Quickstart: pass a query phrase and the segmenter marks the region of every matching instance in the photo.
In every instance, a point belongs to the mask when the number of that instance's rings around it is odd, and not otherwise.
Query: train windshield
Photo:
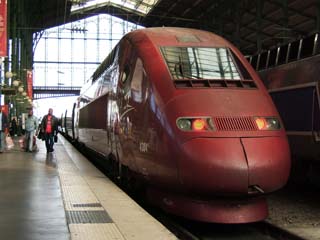
[[[221,47],[220,48],[192,47],[160,47],[171,74],[174,80],[191,79],[214,79],[218,80],[222,79],[241,80],[241,75],[237,67],[235,62],[234,57],[229,49]]]

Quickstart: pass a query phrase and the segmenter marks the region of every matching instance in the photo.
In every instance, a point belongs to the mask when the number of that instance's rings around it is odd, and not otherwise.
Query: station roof
[[[33,32],[38,32],[45,29],[98,14],[102,13],[106,13],[137,24],[147,27],[166,26],[187,27],[207,30],[221,35],[233,43],[245,54],[255,54],[260,50],[267,49],[280,44],[289,42],[308,35],[312,34],[320,29],[320,1],[316,0],[199,0],[111,0],[107,1],[81,0],[49,0],[45,1],[39,0],[30,0],[30,4],[25,4],[24,11],[26,13],[28,28],[33,29]]]

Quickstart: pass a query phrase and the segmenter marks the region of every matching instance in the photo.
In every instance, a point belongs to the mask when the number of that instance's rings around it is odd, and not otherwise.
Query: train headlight
[[[180,118],[179,120],[178,118],[177,125],[180,130],[186,131],[190,131],[191,129],[192,124],[191,123],[190,119]]]
[[[183,118],[178,118],[176,122],[179,129],[183,131],[210,131],[214,130],[214,127],[212,119],[209,117],[181,117]]]
[[[255,122],[257,126],[258,130],[279,130],[281,127],[280,121],[275,117],[256,117],[255,120]]]
[[[257,126],[259,130],[265,130],[266,126],[266,119],[264,118],[256,118],[255,121]]]
[[[206,122],[205,119],[195,119],[192,123],[192,129],[197,131],[204,130],[206,126]]]

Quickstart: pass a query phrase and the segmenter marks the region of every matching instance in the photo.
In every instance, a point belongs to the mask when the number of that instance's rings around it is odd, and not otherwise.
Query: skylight
[[[81,13],[84,12],[108,6],[112,6],[120,8],[129,11],[134,12],[138,14],[147,15],[151,10],[160,0],[88,0],[84,1],[73,1],[73,4],[71,10],[71,14]]]

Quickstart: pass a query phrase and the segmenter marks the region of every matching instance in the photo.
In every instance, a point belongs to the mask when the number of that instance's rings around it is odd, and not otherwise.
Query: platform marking
[[[85,204],[73,204],[73,207],[101,207],[103,206],[99,203],[89,203]]]
[[[99,203],[75,203],[67,202],[65,201],[64,203],[66,212],[67,211],[103,211],[105,210],[101,204]],[[99,204],[100,206],[97,205]]]
[[[59,173],[60,183],[61,185],[66,186],[83,186],[87,184],[85,180],[80,176],[78,174],[68,173],[61,173],[63,172]]]
[[[88,223],[92,224],[93,223],[112,223],[113,221],[106,211],[66,211],[66,216],[68,224],[81,223],[81,224]]]
[[[61,186],[63,194],[63,199],[68,202],[70,202],[73,204],[92,203],[100,202],[98,200],[91,190],[88,185],[86,186],[62,186],[64,185]]]
[[[106,223],[102,224],[70,224],[69,227],[71,235],[72,240],[86,240],[90,239],[99,240],[125,240],[121,233],[117,227],[114,223]]]

